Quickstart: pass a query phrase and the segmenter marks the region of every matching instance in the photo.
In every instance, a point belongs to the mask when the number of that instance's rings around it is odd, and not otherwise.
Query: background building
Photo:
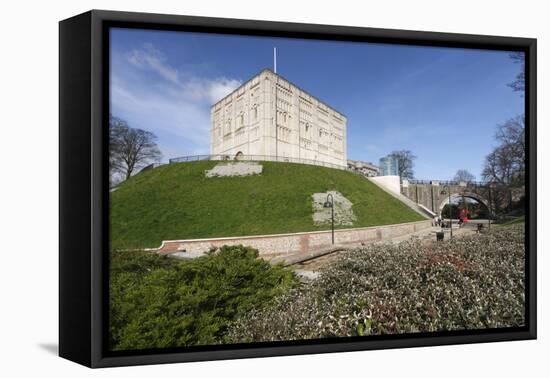
[[[233,92],[212,106],[211,111],[211,155],[225,155],[229,158],[237,158],[242,155],[256,155],[293,159],[304,159],[333,164],[343,167],[347,166],[346,125],[347,121],[345,116],[270,70],[265,69]]]
[[[379,168],[372,163],[371,162],[367,162],[354,160],[348,160],[348,168],[357,172],[361,173],[366,176],[369,177],[374,177],[379,175]]]
[[[380,158],[379,163],[380,176],[397,176],[399,175],[398,164],[398,160],[394,157],[390,155]]]

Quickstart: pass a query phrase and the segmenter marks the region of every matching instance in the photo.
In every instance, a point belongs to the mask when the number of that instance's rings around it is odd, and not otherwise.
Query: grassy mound
[[[226,341],[236,343],[355,336],[495,328],[517,327],[525,325],[525,263],[524,226],[517,225],[495,229],[486,234],[457,238],[453,241],[425,244],[413,241],[397,245],[371,245],[364,248],[349,251],[323,272],[320,278],[282,295],[272,307],[249,312],[230,326]]]
[[[503,226],[510,226],[520,224],[524,224],[525,222],[525,217],[523,216],[521,216],[514,219],[507,221],[498,225]]]
[[[417,221],[424,218],[364,178],[349,172],[321,167],[287,163],[262,162],[263,174],[245,177],[228,177],[206,178],[204,172],[219,163],[214,161],[171,164],[141,173],[129,179],[110,195],[111,205],[111,248],[132,248],[157,247],[164,240],[301,232],[328,229],[329,226],[316,226],[312,219],[312,194],[332,190],[338,191],[353,203],[353,211],[356,217],[353,227],[361,227]]]

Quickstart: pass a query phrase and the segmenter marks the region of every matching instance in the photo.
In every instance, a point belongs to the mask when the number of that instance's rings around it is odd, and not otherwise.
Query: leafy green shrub
[[[524,325],[525,254],[523,225],[495,229],[489,233],[442,242],[424,243],[413,241],[395,245],[372,245],[346,252],[314,281],[291,291],[275,300],[275,304],[270,309],[259,309],[246,314],[230,326],[227,341],[234,342],[269,341],[369,335],[510,327]]]
[[[112,350],[123,350],[172,347],[218,343],[223,341],[223,336],[229,322],[254,308],[261,309],[275,297],[294,285],[296,281],[294,274],[280,266],[271,266],[263,260],[257,258],[258,251],[244,246],[225,247],[210,251],[206,256],[187,261],[172,260],[156,254],[133,251],[111,251],[110,288],[110,345]]]

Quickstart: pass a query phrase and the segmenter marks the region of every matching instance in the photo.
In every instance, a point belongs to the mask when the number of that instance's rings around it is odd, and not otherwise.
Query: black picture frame
[[[59,230],[59,356],[90,367],[102,367],[289,355],[503,341],[535,339],[537,334],[536,299],[536,44],[537,39],[336,26],[153,14],[93,10],[60,22],[59,27],[59,147],[60,222]],[[228,345],[142,351],[129,353],[108,352],[106,345],[108,261],[105,255],[108,249],[108,137],[104,125],[108,124],[109,84],[108,28],[116,27],[264,36],[289,37],[311,39],[357,41],[428,46],[438,46],[526,52],[525,108],[527,153],[526,180],[527,205],[526,224],[526,327],[510,330],[501,329],[429,333],[425,334],[359,337],[257,344]]]

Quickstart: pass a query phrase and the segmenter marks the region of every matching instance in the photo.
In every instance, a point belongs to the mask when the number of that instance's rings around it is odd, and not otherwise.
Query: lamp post
[[[464,213],[463,213],[466,218],[468,214],[468,209],[465,198],[465,194],[463,190],[462,197],[462,203],[463,209],[466,209]],[[460,227],[464,227],[465,225],[465,223],[460,223],[458,224],[462,226]],[[461,216],[459,209],[459,220]]]
[[[451,191],[449,186],[445,186],[446,190],[441,191],[441,192],[439,193],[443,195],[448,194],[448,201],[449,211],[449,215],[450,223],[449,221],[450,233],[450,238],[451,240],[453,236],[452,221],[452,214],[451,195]]]
[[[487,183],[487,187],[489,190],[489,216],[486,218],[489,218],[489,232],[491,229],[491,219],[493,215],[493,197],[491,194],[491,187],[493,184],[490,180],[488,184]]]
[[[334,202],[332,194],[329,193],[327,196],[327,199],[323,206],[325,208],[331,208],[331,212],[332,230],[332,243],[334,246]],[[329,202],[329,198],[330,196],[330,200]]]

